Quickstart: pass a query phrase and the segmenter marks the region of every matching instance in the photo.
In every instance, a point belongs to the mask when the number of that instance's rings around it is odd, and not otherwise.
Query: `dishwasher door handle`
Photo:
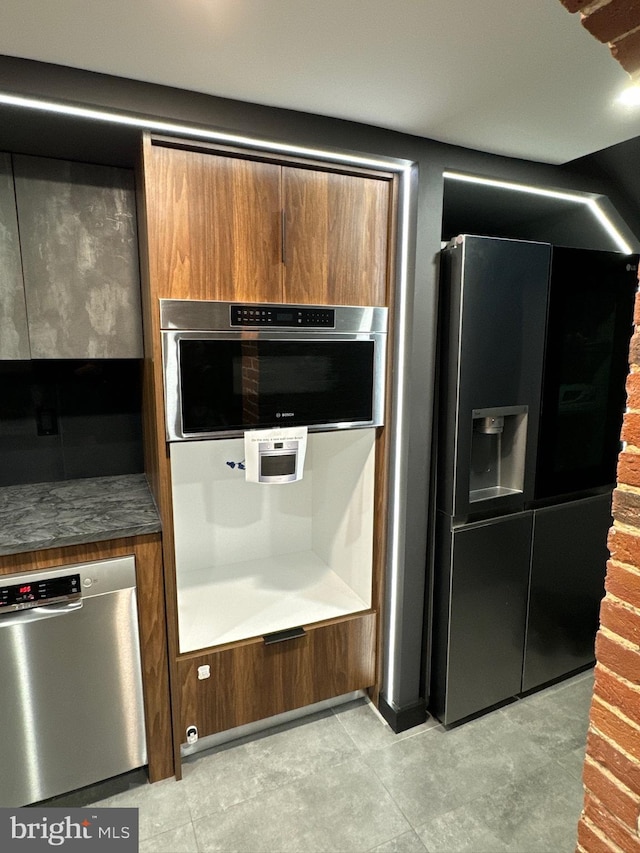
[[[0,615],[0,628],[24,625],[57,617],[65,616],[78,611],[84,606],[81,600],[64,603],[47,605],[20,611],[14,611],[12,614]]]

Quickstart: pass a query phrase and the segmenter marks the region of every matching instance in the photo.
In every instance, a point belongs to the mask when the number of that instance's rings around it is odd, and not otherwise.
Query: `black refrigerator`
[[[522,691],[528,691],[592,663],[608,554],[606,542],[611,520],[611,492],[615,482],[621,425],[626,400],[625,387],[637,276],[638,257],[612,252],[553,247],[552,256],[533,511],[532,550]]]
[[[587,664],[593,657],[594,620],[602,596],[611,487],[615,477],[634,293],[637,259],[615,253],[596,253],[552,247],[548,244],[462,234],[442,251],[438,383],[434,476],[435,506],[432,523],[433,589],[430,670],[430,710],[446,725],[455,723]]]

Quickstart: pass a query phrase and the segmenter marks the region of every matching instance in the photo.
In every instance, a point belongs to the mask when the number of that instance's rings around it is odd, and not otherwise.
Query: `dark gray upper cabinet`
[[[129,171],[110,167],[14,154],[13,161],[31,358],[139,358],[142,354],[140,291],[133,176]]]
[[[20,251],[19,238],[11,158],[9,154],[0,153],[0,360],[29,359],[30,355]]]

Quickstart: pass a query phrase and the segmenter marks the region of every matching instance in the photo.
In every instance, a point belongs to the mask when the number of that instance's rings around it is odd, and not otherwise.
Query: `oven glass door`
[[[210,433],[229,433],[248,429],[306,425],[373,425],[375,421],[375,341],[371,339],[325,340],[226,339],[184,336],[177,339],[181,427],[183,437],[201,437]]]

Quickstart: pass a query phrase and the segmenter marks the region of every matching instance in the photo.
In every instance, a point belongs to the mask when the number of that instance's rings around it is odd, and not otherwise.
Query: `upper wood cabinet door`
[[[145,153],[145,179],[150,268],[155,296],[166,298],[259,301],[281,301],[280,196],[280,169],[278,165],[236,157],[182,150],[155,144]]]
[[[142,353],[141,313],[134,184],[132,172],[105,166],[19,155],[14,157],[15,185],[32,358],[140,358]]]
[[[2,153],[0,157],[0,360],[19,359],[30,359],[30,354],[18,228],[11,155]]]
[[[283,166],[283,205],[285,213],[284,258],[284,301],[318,304],[387,305],[388,249],[392,184],[390,180]]]

